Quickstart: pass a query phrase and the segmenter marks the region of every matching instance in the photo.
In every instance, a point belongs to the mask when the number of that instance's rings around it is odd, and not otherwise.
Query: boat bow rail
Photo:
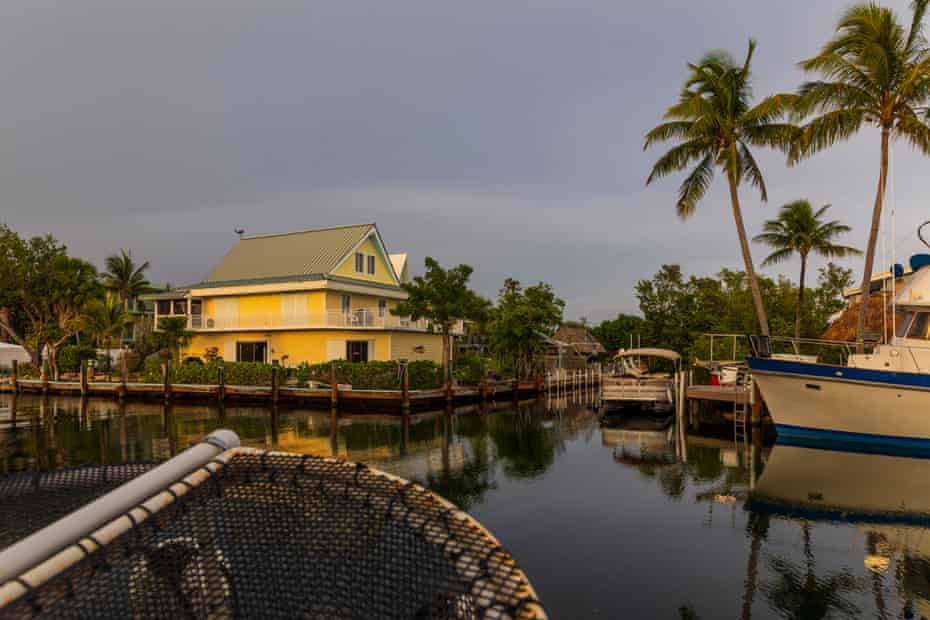
[[[336,459],[235,447],[209,456],[201,443],[195,449],[200,463],[193,465],[190,450],[85,507],[94,517],[79,525],[67,518],[39,532],[48,538],[47,548],[30,552],[20,547],[2,555],[6,581],[0,581],[0,616],[7,618],[64,617],[153,617],[500,618],[547,618],[525,574],[498,541],[480,524],[448,502],[413,483],[362,465]],[[144,486],[183,456],[183,472],[158,489],[144,492]],[[131,496],[135,498],[121,513],[89,532],[89,524]],[[72,537],[49,556],[52,538],[56,543],[67,534]],[[6,559],[21,557],[11,565]]]

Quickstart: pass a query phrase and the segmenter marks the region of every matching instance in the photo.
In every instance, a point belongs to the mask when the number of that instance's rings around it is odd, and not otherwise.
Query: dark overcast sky
[[[152,279],[180,284],[200,280],[235,240],[235,226],[252,234],[376,220],[392,252],[407,251],[419,265],[427,254],[445,263],[472,263],[478,290],[492,296],[505,277],[550,282],[568,303],[568,316],[599,319],[636,308],[632,285],[666,262],[679,262],[692,274],[741,265],[724,186],[719,180],[695,217],[683,223],[673,214],[677,177],[645,189],[644,180],[659,150],[642,153],[642,137],[677,95],[687,63],[713,47],[742,55],[750,35],[760,41],[755,63],[756,95],[792,89],[803,79],[793,63],[816,52],[848,2],[831,0],[655,1],[353,1],[301,2],[222,0],[95,1],[6,0],[0,4],[0,218],[24,234],[54,233],[77,255],[98,262],[121,246],[152,262]],[[877,175],[878,135],[869,132],[792,170],[777,155],[760,156],[771,194],[768,206],[747,190],[742,198],[750,234],[783,203],[800,197],[834,205],[833,214],[856,227],[849,242],[863,245]],[[898,253],[917,251],[913,229],[930,214],[926,196],[928,161],[901,144],[895,149]],[[907,1],[889,3],[906,14]]]

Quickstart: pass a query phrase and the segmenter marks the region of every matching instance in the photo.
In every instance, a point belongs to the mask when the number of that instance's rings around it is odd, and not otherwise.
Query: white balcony
[[[414,321],[386,313],[381,317],[376,310],[361,308],[346,313],[339,311],[332,311],[319,314],[309,314],[284,315],[274,312],[239,313],[235,316],[223,316],[193,315],[189,317],[188,326],[190,330],[198,332],[241,330],[245,331],[256,330],[306,329],[325,328],[370,329],[386,329],[425,332],[429,330],[429,322],[425,320]]]

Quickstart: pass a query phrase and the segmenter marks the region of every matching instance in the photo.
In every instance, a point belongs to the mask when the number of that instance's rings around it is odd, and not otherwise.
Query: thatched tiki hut
[[[547,368],[581,369],[598,360],[601,355],[606,354],[606,349],[586,326],[562,325],[552,337],[547,340],[547,348],[545,360]]]

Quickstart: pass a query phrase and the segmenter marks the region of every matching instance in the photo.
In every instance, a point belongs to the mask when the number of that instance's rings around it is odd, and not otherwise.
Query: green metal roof
[[[210,274],[203,284],[248,281],[279,281],[286,279],[324,275],[336,268],[342,258],[374,230],[374,224],[364,224],[268,235],[243,237],[230,251]]]

